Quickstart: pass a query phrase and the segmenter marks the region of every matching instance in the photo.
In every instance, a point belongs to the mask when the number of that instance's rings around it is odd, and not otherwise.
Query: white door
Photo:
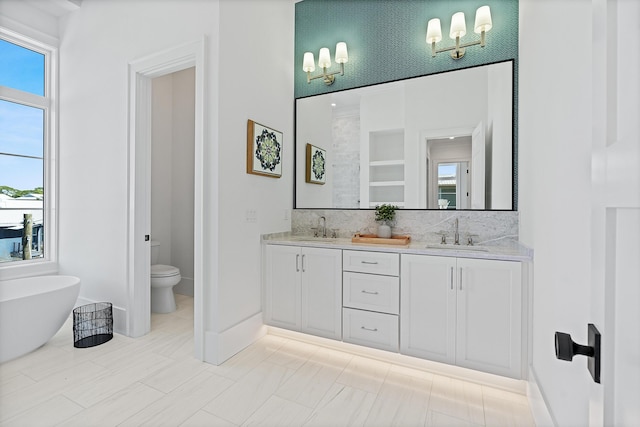
[[[451,364],[455,364],[455,332],[456,298],[455,273],[456,263],[456,258],[403,254],[401,258],[401,300],[400,337],[401,353]]]
[[[456,365],[520,379],[522,375],[521,329],[522,310],[521,277],[521,264],[518,262],[457,258],[457,314],[456,337]]]
[[[485,135],[484,126],[481,121],[473,130],[472,137],[471,184],[471,209],[485,209]]]
[[[456,179],[457,183],[456,190],[456,209],[470,209],[470,193],[471,189],[470,180],[470,169],[469,162],[459,162],[457,164]]]
[[[302,248],[301,255],[302,285],[302,317],[301,330],[311,334],[340,340],[342,336],[342,323],[341,319],[342,309],[342,251],[335,249],[313,248]]]
[[[628,0],[597,0],[593,9],[598,8],[594,28],[603,34],[616,34],[617,38],[607,38],[605,51],[602,44],[594,44],[594,67],[596,102],[599,109],[594,111],[595,117],[603,117],[594,129],[593,170],[592,233],[595,238],[593,246],[591,313],[594,322],[602,334],[603,365],[601,374],[602,386],[592,383],[590,405],[590,425],[637,426],[640,419],[640,267],[640,129],[638,121],[640,114],[640,64],[638,60],[640,49],[640,28],[637,23],[640,13],[640,2]],[[618,43],[624,39],[625,48],[620,51]]]
[[[265,323],[276,326],[294,330],[300,330],[301,320],[301,255],[299,247],[293,246],[267,245],[266,250],[265,310]]]

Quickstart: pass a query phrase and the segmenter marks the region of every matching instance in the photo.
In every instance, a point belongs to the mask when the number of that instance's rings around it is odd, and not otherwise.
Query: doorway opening
[[[151,122],[152,126],[151,157],[151,287],[152,297],[151,312],[164,313],[170,311],[172,305],[177,305],[177,309],[184,317],[193,312],[191,306],[194,294],[194,173],[195,103],[195,68],[191,67],[186,69],[152,79]],[[160,295],[155,288],[157,282],[170,287],[169,293],[165,288]],[[153,328],[153,319],[160,319],[164,316],[154,316],[150,327]],[[154,271],[159,271],[158,280],[154,279]]]
[[[152,151],[153,129],[153,79],[193,68],[194,105],[193,132],[193,150],[190,154],[193,167],[192,183],[193,191],[189,221],[193,223],[192,239],[193,255],[193,300],[194,356],[200,360],[204,360],[203,343],[204,301],[203,294],[203,243],[204,225],[203,221],[204,147],[204,123],[205,69],[204,38],[145,57],[129,63],[129,178],[127,268],[128,298],[126,331],[129,336],[136,337],[144,335],[150,331],[151,303],[150,277],[152,225]]]
[[[451,210],[462,209],[468,209],[470,205],[471,180],[470,169],[472,153],[471,135],[466,135],[452,138],[427,139],[427,154],[428,168],[432,175],[427,177],[427,191],[428,209],[447,209]]]
[[[418,194],[420,209],[486,209],[485,139],[484,126],[482,122],[473,127],[420,131],[419,157],[423,160],[419,163],[419,173],[420,190]]]

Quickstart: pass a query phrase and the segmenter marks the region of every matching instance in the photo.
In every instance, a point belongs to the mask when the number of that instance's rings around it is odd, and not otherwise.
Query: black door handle
[[[600,383],[600,369],[601,335],[595,325],[589,323],[588,328],[588,345],[584,346],[574,342],[569,334],[561,332],[555,332],[555,351],[557,359],[568,361],[572,361],[574,355],[583,355],[588,357],[588,368],[592,377],[596,383]]]
[[[572,361],[574,355],[584,355],[589,357],[593,357],[595,352],[593,347],[580,345],[573,341],[570,334],[559,332],[555,332],[555,339],[556,357],[561,360]]]

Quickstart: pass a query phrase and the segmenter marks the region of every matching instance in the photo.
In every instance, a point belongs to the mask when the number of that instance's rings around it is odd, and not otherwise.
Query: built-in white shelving
[[[374,207],[381,204],[393,204],[400,207],[404,205],[404,188],[405,184],[404,171],[404,131],[401,129],[370,132],[369,137],[369,206]]]

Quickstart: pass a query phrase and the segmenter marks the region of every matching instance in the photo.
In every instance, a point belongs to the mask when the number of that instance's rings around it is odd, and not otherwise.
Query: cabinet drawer
[[[347,308],[343,308],[343,341],[347,342],[390,351],[398,352],[399,341],[398,320],[398,316],[389,314],[385,314]]]
[[[395,253],[369,252],[365,251],[361,251],[343,250],[343,270],[347,271],[397,276],[399,275],[399,254]]]
[[[343,272],[343,306],[346,307],[381,312],[391,314],[399,315],[399,278],[397,277],[359,273],[347,272]]]

